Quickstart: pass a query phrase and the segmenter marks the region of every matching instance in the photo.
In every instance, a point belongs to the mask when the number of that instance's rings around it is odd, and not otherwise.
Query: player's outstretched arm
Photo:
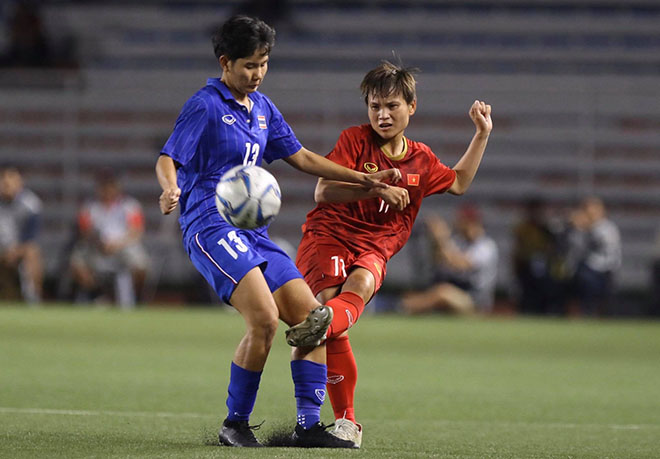
[[[466,151],[457,163],[453,168],[456,172],[456,179],[447,192],[458,195],[465,193],[471,184],[477,171],[483,156],[493,124],[491,117],[491,106],[482,101],[475,100],[469,111],[469,115],[476,127],[476,131]]]
[[[379,188],[387,188],[386,180],[394,183],[400,179],[401,175],[399,169],[392,169],[374,174],[367,174],[346,168],[302,147],[298,152],[284,159],[288,163],[295,168],[306,173],[327,179],[358,184],[370,189],[374,187]]]
[[[353,202],[365,199],[378,197],[397,210],[403,210],[410,202],[409,194],[407,189],[395,186],[389,186],[386,188],[374,188],[368,189],[361,185],[350,183],[324,179],[320,178],[315,189],[314,197],[316,202],[337,203]]]
[[[160,185],[163,191],[159,198],[159,204],[161,212],[166,215],[172,212],[176,207],[178,203],[181,191],[177,183],[176,167],[171,157],[161,154],[156,165],[156,174]]]

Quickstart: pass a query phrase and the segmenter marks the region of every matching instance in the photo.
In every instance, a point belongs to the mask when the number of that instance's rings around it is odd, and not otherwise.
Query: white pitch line
[[[660,424],[607,424],[585,423],[538,422],[512,421],[482,420],[456,420],[438,419],[429,422],[433,424],[448,425],[458,425],[462,424],[475,426],[482,425],[490,425],[495,424],[503,426],[520,427],[536,427],[566,429],[593,428],[606,428],[616,430],[631,430],[654,429],[660,429]],[[391,420],[387,421],[379,420],[380,423],[401,423],[406,421]]]
[[[221,416],[210,414],[197,413],[153,412],[113,411],[105,410],[69,410],[57,409],[0,407],[0,413],[19,414],[50,415],[81,416],[100,416],[133,417],[174,418],[220,418]],[[475,420],[435,420],[431,422],[448,425],[455,424],[466,424],[477,425],[494,424],[514,426],[529,427],[536,426],[550,428],[570,429],[587,428],[607,428],[615,430],[630,430],[653,429],[660,429],[660,425],[652,424],[599,424],[589,423],[581,424],[577,423],[541,422],[523,422]],[[404,421],[390,421],[390,423],[400,423]]]
[[[219,418],[222,416],[208,414],[196,413],[152,412],[111,411],[105,410],[68,410],[56,409],[0,407],[0,413],[23,414],[35,414],[79,416],[105,416],[132,417],[181,418]]]

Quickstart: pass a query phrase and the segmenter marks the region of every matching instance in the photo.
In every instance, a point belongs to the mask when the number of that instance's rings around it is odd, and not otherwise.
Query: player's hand
[[[393,168],[370,174],[364,174],[365,185],[369,188],[380,188],[384,189],[388,188],[388,183],[394,184],[399,182],[402,178],[400,170],[396,168]]]
[[[386,203],[394,208],[399,211],[403,210],[409,205],[410,201],[409,194],[407,189],[395,186],[390,186],[385,189],[379,190],[379,195]]]
[[[168,190],[164,190],[160,196],[159,200],[159,204],[161,212],[165,215],[170,214],[176,207],[178,203],[181,193],[181,189],[179,188]]]
[[[482,134],[489,135],[493,127],[491,116],[491,106],[482,101],[475,100],[469,111],[469,115],[476,127],[478,134]]]

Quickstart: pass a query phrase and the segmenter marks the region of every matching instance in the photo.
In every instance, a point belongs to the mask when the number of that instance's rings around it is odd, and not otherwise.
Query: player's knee
[[[273,342],[278,326],[278,321],[276,317],[272,318],[269,317],[258,322],[249,327],[248,332],[252,337],[254,339],[264,343],[264,344],[269,345]]]
[[[361,296],[365,303],[370,299],[374,292],[375,288],[375,281],[372,274],[365,270],[361,270],[357,271],[354,271],[349,277],[345,283],[342,291],[351,291]]]

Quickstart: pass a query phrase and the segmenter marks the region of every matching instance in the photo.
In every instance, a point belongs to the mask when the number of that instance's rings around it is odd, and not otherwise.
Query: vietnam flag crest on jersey
[[[420,182],[420,174],[407,174],[407,185],[410,186],[419,186]]]

